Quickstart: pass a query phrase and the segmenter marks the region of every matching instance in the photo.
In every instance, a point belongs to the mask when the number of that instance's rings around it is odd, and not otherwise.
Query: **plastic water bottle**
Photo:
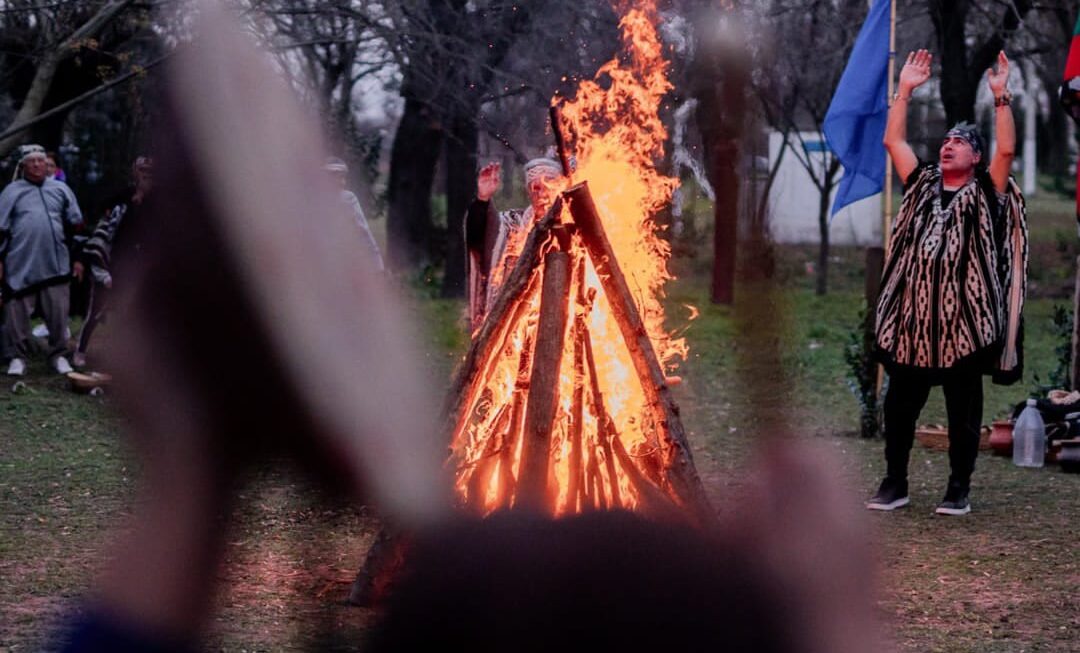
[[[1042,467],[1044,463],[1046,441],[1045,426],[1034,399],[1028,399],[1027,404],[1016,421],[1013,431],[1013,463],[1018,466],[1025,467]]]

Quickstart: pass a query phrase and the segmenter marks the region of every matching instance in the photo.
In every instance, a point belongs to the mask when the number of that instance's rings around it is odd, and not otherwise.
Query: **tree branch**
[[[45,54],[36,71],[30,87],[11,124],[21,127],[18,132],[26,128],[21,126],[39,114],[59,66],[83,40],[93,37],[118,15],[134,2],[131,0],[114,0],[104,6],[94,15],[73,32],[55,48]],[[15,145],[13,135],[6,137],[0,137],[0,153],[6,153]]]
[[[143,74],[162,63],[174,54],[170,52],[141,67],[134,67],[131,71],[80,95],[66,102],[41,113],[29,120],[15,125],[0,133],[0,143],[11,139],[17,134],[57,114],[67,110],[85,101],[90,98],[125,82],[133,77]]]

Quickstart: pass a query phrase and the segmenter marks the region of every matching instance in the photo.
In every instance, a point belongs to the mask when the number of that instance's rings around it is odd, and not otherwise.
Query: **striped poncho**
[[[470,328],[474,331],[479,328],[495,300],[502,285],[520,253],[533,222],[534,210],[531,206],[525,209],[513,209],[497,212],[490,202],[476,200],[470,207],[464,223],[467,252],[468,313]]]
[[[885,267],[876,313],[876,342],[879,355],[887,366],[898,366],[934,374],[970,363],[981,365],[1001,383],[1016,382],[1022,369],[1021,324],[1027,273],[1027,232],[1024,199],[1012,178],[1004,194],[997,194],[985,171],[958,191],[947,205],[941,206],[941,173],[937,164],[922,164],[911,173],[893,231],[892,243]]]

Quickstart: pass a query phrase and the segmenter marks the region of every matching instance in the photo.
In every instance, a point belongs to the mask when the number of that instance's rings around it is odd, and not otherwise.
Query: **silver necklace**
[[[933,198],[932,205],[933,214],[935,222],[942,223],[953,213],[949,210],[956,199],[972,182],[970,180],[957,189],[947,205],[943,208],[941,202],[941,195],[944,191],[943,185],[939,187],[938,191]]]
[[[973,181],[970,180],[957,190],[946,206],[942,208],[941,199],[941,194],[944,190],[943,185],[939,186],[932,200],[932,219],[930,232],[923,242],[924,251],[935,252],[940,244],[945,224],[953,213],[951,207],[958,197]]]

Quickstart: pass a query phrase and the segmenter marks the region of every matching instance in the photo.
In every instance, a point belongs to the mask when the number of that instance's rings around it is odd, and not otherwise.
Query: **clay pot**
[[[989,443],[994,455],[1007,456],[1011,456],[1012,452],[1013,436],[1012,437],[1013,423],[1011,420],[996,420],[992,423]]]
[[[916,427],[915,438],[922,446],[935,451],[949,451],[948,429],[945,425],[930,424]],[[984,425],[980,431],[979,450],[987,450],[991,448],[990,438],[991,434],[991,428]],[[1011,446],[1011,429],[1010,431],[1010,448]]]

